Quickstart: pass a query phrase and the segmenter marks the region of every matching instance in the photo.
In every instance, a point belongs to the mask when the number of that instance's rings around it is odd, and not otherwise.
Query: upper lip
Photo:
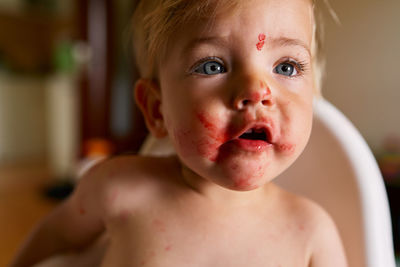
[[[266,135],[266,142],[273,144],[275,141],[274,132],[271,124],[266,122],[254,121],[255,122],[246,123],[241,129],[234,137],[234,139],[237,139],[245,133],[250,130],[263,131]]]

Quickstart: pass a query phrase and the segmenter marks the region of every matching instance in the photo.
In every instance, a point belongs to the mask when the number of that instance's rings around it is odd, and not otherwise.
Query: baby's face
[[[204,20],[194,22],[185,26],[173,36],[173,42],[165,58],[159,65],[159,79],[162,95],[161,111],[163,115],[165,126],[181,161],[194,172],[207,179],[224,187],[236,190],[249,190],[257,188],[270,181],[289,166],[299,155],[304,148],[310,135],[312,120],[313,76],[310,51],[313,24],[311,3],[307,0],[252,0],[232,16],[219,16],[212,21]]]

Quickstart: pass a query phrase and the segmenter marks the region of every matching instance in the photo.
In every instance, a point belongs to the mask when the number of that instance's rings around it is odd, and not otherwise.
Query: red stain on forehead
[[[264,34],[259,34],[258,39],[259,42],[256,44],[257,50],[261,51],[265,43],[266,35]]]

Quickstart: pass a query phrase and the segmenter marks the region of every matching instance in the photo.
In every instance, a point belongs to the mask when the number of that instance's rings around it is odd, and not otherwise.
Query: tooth
[[[245,132],[247,134],[251,134],[252,133],[252,129],[250,129]]]

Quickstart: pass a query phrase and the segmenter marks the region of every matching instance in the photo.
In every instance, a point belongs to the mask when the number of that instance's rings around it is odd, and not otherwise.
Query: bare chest
[[[258,267],[262,266],[269,267],[297,267],[308,266],[308,255],[306,239],[302,235],[301,230],[294,224],[289,223],[279,224],[276,220],[266,221],[261,217],[257,220],[243,216],[230,217],[186,214],[187,216],[174,216],[170,214],[153,214],[134,218],[122,214],[110,227],[109,235],[111,241],[104,259],[102,267],[113,266],[140,266],[159,267],[163,266],[208,267],[214,266],[239,267]]]

